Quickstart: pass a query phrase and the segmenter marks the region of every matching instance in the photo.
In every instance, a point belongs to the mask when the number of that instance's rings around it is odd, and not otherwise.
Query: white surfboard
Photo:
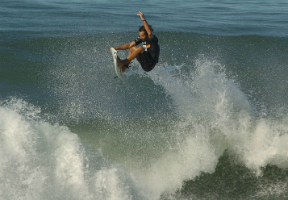
[[[122,68],[118,67],[117,58],[117,51],[112,47],[111,46],[110,50],[112,54],[114,65],[115,71],[117,76],[120,77],[122,76]]]

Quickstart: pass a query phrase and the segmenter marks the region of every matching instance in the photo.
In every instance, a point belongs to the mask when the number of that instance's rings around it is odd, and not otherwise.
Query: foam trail
[[[178,124],[173,131],[178,141],[176,145],[148,168],[147,168],[143,174],[140,174],[141,180],[144,180],[146,188],[151,195],[151,199],[157,199],[162,193],[172,193],[181,188],[183,181],[192,179],[204,172],[213,173],[215,169],[219,156],[223,153],[225,146],[220,150],[211,145],[211,138],[209,133],[210,129],[198,123],[199,116],[203,119],[210,119],[214,117],[214,111],[219,94],[218,92],[205,91],[207,85],[205,81],[209,82],[212,75],[216,77],[216,74],[210,74],[211,69],[211,63],[209,63],[210,69],[204,72],[209,75],[199,77],[204,74],[187,77],[185,82],[183,78],[172,74],[175,72],[162,67],[156,68],[147,75],[154,81],[154,83],[162,86],[165,90],[166,94],[170,96],[174,102],[175,110],[180,118],[182,119]],[[214,96],[205,99],[206,95],[214,95]],[[176,68],[181,71],[181,66]],[[194,88],[196,83],[198,87]],[[212,81],[216,81],[215,77]],[[202,65],[198,67],[204,67]]]

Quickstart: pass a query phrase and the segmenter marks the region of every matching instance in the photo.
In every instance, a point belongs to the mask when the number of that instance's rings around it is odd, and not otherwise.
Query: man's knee
[[[135,46],[131,48],[132,53],[133,52],[142,53],[144,52],[144,49],[141,47],[139,47]]]

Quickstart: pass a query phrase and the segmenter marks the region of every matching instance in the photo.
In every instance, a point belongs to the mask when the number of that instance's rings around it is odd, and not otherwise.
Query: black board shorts
[[[148,72],[152,70],[155,66],[157,63],[158,62],[154,61],[150,53],[149,53],[145,51],[143,53],[139,53],[136,58],[141,65],[144,71]]]

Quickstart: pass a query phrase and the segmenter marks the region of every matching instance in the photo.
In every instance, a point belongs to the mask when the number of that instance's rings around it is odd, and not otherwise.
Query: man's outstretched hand
[[[139,16],[140,16],[141,20],[145,20],[144,14],[143,13],[139,11],[140,12],[136,15]]]

